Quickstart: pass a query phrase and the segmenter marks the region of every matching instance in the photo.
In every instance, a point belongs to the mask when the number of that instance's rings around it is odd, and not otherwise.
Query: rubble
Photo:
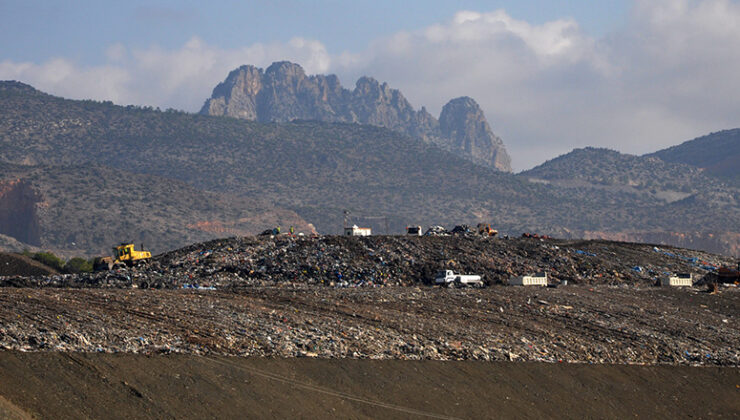
[[[223,354],[240,356],[513,361],[649,364],[740,365],[739,289],[730,287],[718,295],[665,288],[636,289],[601,285],[546,289],[496,287],[484,289],[446,289],[434,287],[338,288],[292,284],[230,291],[181,289],[171,290],[54,289],[4,288],[0,292],[0,349],[32,351]]]
[[[442,226],[434,225],[436,226],[432,226],[425,232],[424,236],[448,236],[451,234],[450,233],[447,229]]]

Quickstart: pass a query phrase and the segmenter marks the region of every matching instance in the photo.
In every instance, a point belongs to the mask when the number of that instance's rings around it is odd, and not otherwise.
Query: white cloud
[[[288,60],[300,63],[310,73],[337,72],[349,88],[360,75],[369,75],[400,89],[417,108],[423,105],[436,114],[448,99],[468,94],[481,104],[495,132],[502,136],[513,158],[515,169],[524,169],[576,147],[591,145],[609,147],[631,153],[650,152],[711,131],[740,126],[740,76],[740,3],[728,0],[636,0],[628,20],[617,30],[598,40],[589,36],[570,18],[535,24],[519,20],[500,10],[489,12],[461,11],[448,21],[414,31],[397,33],[376,41],[363,50],[330,54],[321,42],[297,37],[285,43],[258,43],[232,49],[219,48],[194,37],[179,48],[167,50],[156,46],[134,50],[118,43],[105,50],[106,64],[86,67],[62,57],[39,63],[0,61],[0,79],[19,79],[47,92],[71,98],[88,98],[197,111],[213,89],[231,70],[245,63],[265,67],[274,61]]]
[[[237,49],[223,49],[207,44],[197,37],[193,37],[180,48],[173,50],[168,50],[155,46],[144,49],[129,49],[121,44],[113,44],[104,52],[108,62],[100,66],[83,66],[66,59],[55,58],[41,64],[6,61],[0,62],[0,79],[20,80],[46,92],[70,98],[108,100],[121,104],[133,104],[168,107],[197,112],[215,85],[224,79],[228,72],[243,64],[267,66],[274,61],[289,60],[301,63],[310,73],[322,73],[328,71],[330,59],[325,47],[318,41],[295,38],[286,43],[255,44]]]
[[[449,98],[464,95],[472,96],[481,104],[495,132],[502,136],[512,156],[515,168],[524,169],[577,147],[592,145],[612,148],[629,153],[649,152],[716,130],[740,126],[740,79],[737,75],[740,61],[740,4],[727,0],[637,0],[628,21],[618,30],[600,39],[594,39],[582,32],[576,22],[566,19],[535,25],[513,18],[501,10],[488,13],[461,11],[449,21],[414,32],[396,34],[373,44],[360,59],[351,55],[335,62],[334,70],[352,75],[371,74],[401,89],[414,106],[426,105],[432,112],[438,112]]]

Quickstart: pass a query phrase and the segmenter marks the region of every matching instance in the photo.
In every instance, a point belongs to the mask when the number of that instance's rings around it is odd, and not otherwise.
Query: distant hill
[[[265,228],[280,224],[287,226],[293,225],[301,231],[309,233],[314,230],[294,212],[273,207],[263,201],[198,190],[184,183],[154,176],[95,166],[87,166],[45,167],[0,167],[0,228],[35,248],[58,250],[63,255],[108,255],[112,245],[125,241],[134,241],[157,253],[200,240],[219,237],[260,233]],[[10,244],[9,248],[17,250],[22,246]]]
[[[162,199],[167,201],[178,222],[167,222],[170,216],[157,216],[157,222],[174,231],[168,238],[184,238],[185,233],[175,228],[198,220],[230,220],[282,209],[292,210],[323,233],[340,233],[344,208],[352,211],[353,222],[372,225],[376,233],[385,231],[385,215],[391,232],[400,232],[409,224],[454,226],[463,223],[491,222],[504,233],[519,234],[528,230],[568,237],[608,234],[627,240],[649,232],[674,244],[727,253],[740,253],[740,237],[718,240],[718,233],[740,233],[736,191],[700,176],[689,175],[677,185],[681,196],[663,197],[646,184],[644,189],[580,185],[570,186],[525,175],[513,175],[477,165],[431,143],[376,126],[308,121],[269,123],[115,105],[91,101],[73,101],[46,95],[20,83],[0,83],[0,162],[6,165],[65,167],[105,166],[99,175],[84,175],[83,179],[131,179],[135,173],[137,182],[90,182],[91,186],[79,187],[73,171],[61,173],[38,168],[29,195],[58,196],[48,209],[70,209],[67,218],[94,205],[107,213],[121,204],[102,205],[108,195],[134,194],[130,189],[153,176],[182,182],[175,189],[165,180],[148,195],[143,192],[115,203],[139,202],[144,215],[158,211]],[[90,233],[89,224],[48,230],[38,225],[54,243],[82,243]],[[128,224],[109,235],[88,242],[99,245],[128,232],[144,233],[138,224]],[[76,195],[91,197],[90,191],[102,191],[98,198],[73,200]],[[247,208],[246,216],[228,212],[232,207]],[[8,170],[3,178],[11,182],[20,176]],[[152,245],[161,231],[148,229]],[[98,226],[122,222],[111,216]],[[655,188],[672,191],[663,180]],[[247,200],[243,205],[229,202],[236,197]],[[201,206],[222,202],[210,210]],[[126,171],[120,176],[107,170]],[[190,202],[177,197],[194,196]],[[73,230],[79,235],[66,238]],[[219,194],[208,196],[203,190]]]
[[[740,247],[732,245],[740,239],[735,221],[740,218],[740,188],[708,175],[701,169],[687,164],[666,162],[655,157],[623,154],[612,150],[588,147],[576,150],[548,161],[518,175],[531,181],[576,191],[580,194],[597,195],[606,192],[628,195],[663,205],[655,207],[656,214],[640,216],[656,226],[681,226],[683,230],[650,229],[649,224],[645,224],[638,230],[628,228],[621,232],[591,231],[587,229],[579,234],[587,238],[663,243],[680,243],[685,247],[706,248],[708,236],[718,249],[734,249],[733,253],[740,253]],[[696,234],[709,226],[714,226],[712,235]],[[716,224],[716,220],[723,220],[726,225],[722,226]],[[625,203],[625,208],[629,208],[630,204]]]
[[[265,70],[247,65],[235,69],[213,91],[212,97],[207,100],[200,112],[207,115],[228,116],[262,122],[285,122],[295,120],[308,120],[367,124],[391,129],[400,133],[434,143],[441,147],[478,164],[511,173],[510,159],[501,139],[493,133],[481,109],[471,97],[454,98],[443,107],[439,120],[430,115],[424,108],[416,112],[399,90],[390,88],[386,83],[381,83],[370,77],[361,77],[352,91],[342,87],[336,75],[319,75],[307,76],[300,65],[284,61],[274,63]]]
[[[626,154],[607,149],[587,147],[582,149],[576,149],[571,152],[548,161],[530,170],[522,172],[521,176],[547,181],[561,186],[572,187],[586,186],[594,188],[619,189],[647,194],[657,200],[670,201],[677,201],[696,193],[717,190],[725,191],[729,188],[716,178],[705,175],[700,168],[680,163],[669,163],[654,157],[645,157]]]
[[[734,182],[740,186],[740,128],[716,132],[688,141],[681,144],[646,155],[650,157],[656,157],[668,162],[682,163],[705,169],[706,173],[724,180]]]

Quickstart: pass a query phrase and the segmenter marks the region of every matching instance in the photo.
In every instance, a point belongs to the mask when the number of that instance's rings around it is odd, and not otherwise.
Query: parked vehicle
[[[457,287],[458,286],[468,286],[483,287],[484,284],[480,275],[463,275],[454,273],[452,270],[440,270],[435,277],[435,284]]]

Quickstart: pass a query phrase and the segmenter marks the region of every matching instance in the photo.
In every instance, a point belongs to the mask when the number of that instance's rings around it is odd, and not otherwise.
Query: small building
[[[509,285],[530,286],[547,286],[548,283],[547,278],[547,272],[541,272],[533,274],[514,277],[509,280]]]
[[[693,286],[693,277],[691,273],[680,273],[673,275],[669,275],[663,278],[660,284],[664,286],[683,287],[689,287]]]
[[[422,227],[420,226],[407,226],[406,231],[407,229],[407,235],[418,236],[422,236]]]
[[[363,228],[356,226],[358,225],[354,225],[351,227],[346,227],[344,228],[344,232],[345,236],[371,236],[371,228]]]

